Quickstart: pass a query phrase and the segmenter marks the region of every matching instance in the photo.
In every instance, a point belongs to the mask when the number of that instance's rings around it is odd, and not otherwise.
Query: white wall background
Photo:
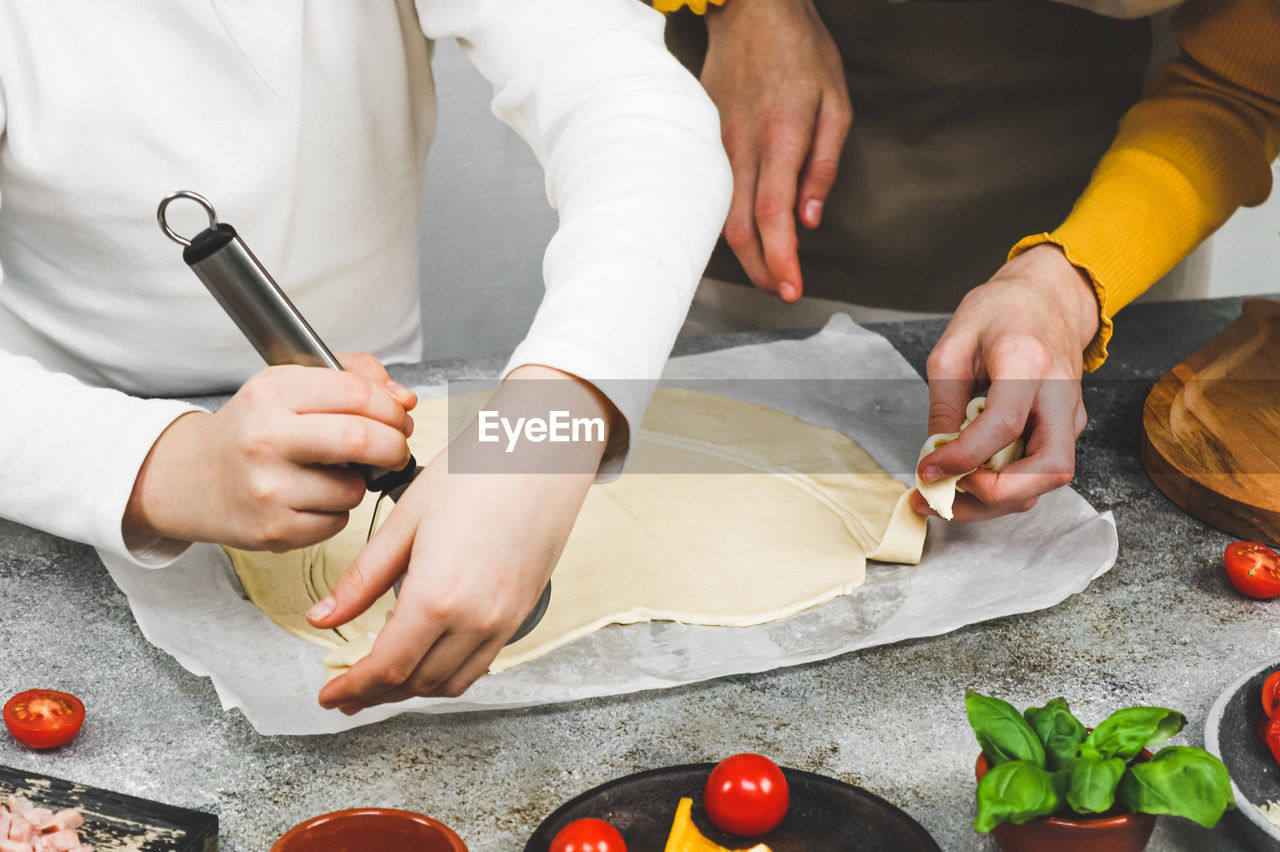
[[[1211,240],[1209,247],[1209,290],[1211,295],[1240,295],[1280,292],[1280,161],[1272,166],[1275,187],[1269,199],[1260,207],[1240,209]]]
[[[490,89],[452,41],[438,44],[434,63],[439,101],[439,127],[428,164],[424,205],[422,274],[427,359],[509,353],[526,331],[542,294],[541,262],[543,251],[556,226],[556,216],[546,203],[541,169],[523,140],[489,113]],[[1152,298],[1193,297],[1280,292],[1280,193],[1278,189],[1262,207],[1239,211],[1216,236],[1148,297]]]

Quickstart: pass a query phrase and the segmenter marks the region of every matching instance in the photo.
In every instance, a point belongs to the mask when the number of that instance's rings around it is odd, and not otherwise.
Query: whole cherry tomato
[[[71,741],[79,731],[85,718],[84,704],[72,694],[51,690],[33,689],[19,693],[8,700],[3,709],[3,717],[5,724],[14,737],[27,746],[34,749],[47,749],[63,745]]]
[[[1253,542],[1234,542],[1226,547],[1224,561],[1228,578],[1244,594],[1257,598],[1272,598],[1280,595],[1280,555],[1264,545]]]
[[[1261,692],[1262,705],[1268,718],[1274,717],[1280,708],[1280,669],[1269,675],[1264,681]]]
[[[789,788],[785,777],[777,765],[767,758],[757,754],[746,753],[732,756],[720,762],[710,773],[704,791],[704,805],[708,817],[719,830],[738,836],[757,836],[767,833],[781,823],[789,808]]]
[[[1266,725],[1265,740],[1275,760],[1280,764],[1280,714],[1269,720]]]
[[[620,833],[610,823],[594,818],[583,818],[570,823],[557,833],[551,843],[550,852],[626,852],[626,845]]]

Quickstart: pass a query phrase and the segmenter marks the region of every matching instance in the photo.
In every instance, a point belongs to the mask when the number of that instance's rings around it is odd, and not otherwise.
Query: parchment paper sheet
[[[225,554],[213,545],[196,545],[176,565],[153,572],[106,558],[107,568],[125,593],[145,637],[197,675],[211,677],[225,709],[239,708],[261,734],[323,734],[373,723],[404,712],[458,712],[527,706],[679,685],[731,674],[762,671],[827,658],[862,648],[944,633],[978,621],[1050,607],[1082,589],[1114,564],[1118,543],[1114,522],[1067,488],[1044,496],[1033,511],[976,525],[951,525],[932,518],[923,560],[917,567],[869,564],[866,586],[851,594],[779,622],[748,628],[724,628],[661,623],[609,627],[539,659],[477,682],[461,699],[421,699],[365,710],[353,717],[320,708],[315,698],[324,681],[324,649],[282,631],[243,597]],[[927,391],[925,384],[887,341],[838,315],[820,334],[803,341],[782,341],[672,359],[665,377],[674,381],[698,379],[697,388],[767,405],[850,435],[893,475],[909,484],[926,423]],[[832,393],[814,393],[823,381],[831,381]],[[775,378],[805,381],[747,381]]]

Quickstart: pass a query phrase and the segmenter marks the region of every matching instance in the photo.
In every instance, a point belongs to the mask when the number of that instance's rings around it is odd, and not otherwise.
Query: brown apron
[[[814,0],[842,53],[855,117],[821,226],[815,232],[798,226],[805,294],[877,307],[923,311],[951,311],[968,290],[984,282],[1002,264],[1010,247],[1021,237],[1060,225],[1114,135],[1120,115],[1138,98],[1151,46],[1148,20],[1114,20],[1070,6],[1039,0],[925,0],[896,4],[878,0]],[[673,50],[696,74],[705,48],[705,28],[696,15],[670,15],[667,39]],[[746,283],[746,275],[722,240],[707,271],[708,276]]]

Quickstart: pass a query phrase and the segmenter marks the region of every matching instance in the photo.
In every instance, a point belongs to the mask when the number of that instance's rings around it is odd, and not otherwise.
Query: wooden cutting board
[[[78,832],[81,839],[99,852],[215,852],[218,848],[218,820],[215,815],[164,804],[10,767],[0,766],[0,796],[16,793],[39,805],[55,811],[70,807],[79,808],[86,822]]]
[[[1280,302],[1252,298],[1245,302],[1241,316],[1213,340],[1175,367],[1156,384],[1145,402],[1141,458],[1152,480],[1171,500],[1191,515],[1237,537],[1275,545],[1280,543]]]

